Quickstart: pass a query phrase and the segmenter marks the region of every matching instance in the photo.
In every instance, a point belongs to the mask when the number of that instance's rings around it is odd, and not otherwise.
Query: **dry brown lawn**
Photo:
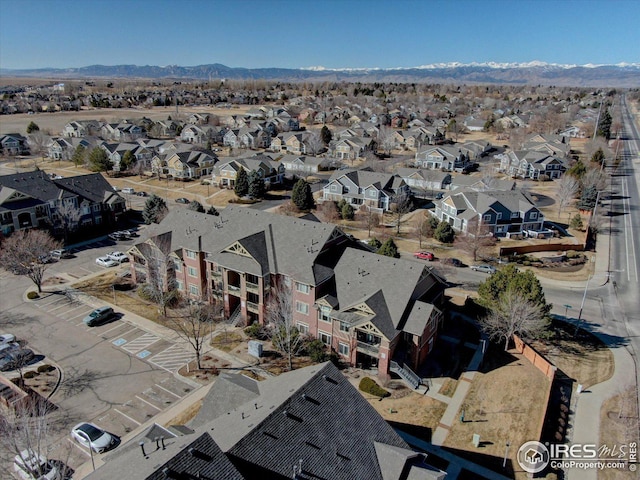
[[[462,407],[465,412],[465,423],[459,422],[460,412],[456,415],[456,419],[445,441],[444,446],[452,449],[465,451],[464,457],[477,461],[500,472],[507,441],[512,445],[508,454],[512,467],[518,469],[516,459],[517,447],[527,441],[539,438],[542,423],[546,409],[546,401],[551,385],[550,381],[521,355],[514,352],[508,354],[495,352],[498,369],[488,369],[487,373],[477,373]],[[472,443],[473,434],[480,434],[481,447],[475,448]],[[528,476],[523,472],[515,471],[515,478],[524,480]],[[484,362],[490,361],[489,356]]]
[[[635,398],[635,392],[631,387],[604,402],[600,414],[600,420],[601,424],[600,433],[600,445],[605,445],[610,448],[614,445],[627,445],[631,442],[638,443],[639,439],[638,434],[639,430],[638,415]],[[638,479],[637,472],[631,472],[628,470],[620,470],[606,469],[598,472],[598,480]]]
[[[238,331],[232,332],[222,332],[213,338],[210,344],[212,347],[216,348],[225,352],[230,352],[242,344],[245,340],[245,336]]]
[[[165,423],[165,427],[169,427],[173,425],[185,425],[189,422],[194,419],[197,414],[202,406],[204,400],[199,400],[194,403],[174,417],[169,421]]]

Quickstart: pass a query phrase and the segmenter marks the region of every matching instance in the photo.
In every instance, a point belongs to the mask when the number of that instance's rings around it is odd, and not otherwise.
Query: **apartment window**
[[[296,312],[307,315],[309,311],[309,305],[305,303],[297,301],[296,302]]]
[[[189,284],[189,290],[190,294],[195,295],[199,295],[199,290],[198,286],[191,284]]]
[[[196,258],[196,252],[188,250],[185,250],[187,258],[194,259]]]
[[[349,347],[348,345],[343,343],[339,343],[339,349],[338,347],[339,354],[343,355],[344,356],[349,356]]]
[[[303,335],[308,335],[309,333],[309,328],[307,324],[301,323],[297,323],[296,325],[299,332]]]
[[[537,219],[538,215],[537,212],[532,212],[531,215],[531,219]]]
[[[489,214],[487,214],[483,216],[483,220],[484,222],[488,222],[491,221],[491,215]]]
[[[176,272],[180,272],[182,271],[182,267],[180,262],[174,262],[174,267]]]
[[[188,267],[188,275],[194,277],[198,276],[197,275],[197,272],[195,268],[193,267]]]
[[[331,335],[327,333],[320,331],[318,334],[318,339],[324,344],[328,346],[332,345],[331,344]]]
[[[182,292],[184,289],[184,283],[182,281],[178,280],[176,280],[177,289],[181,290]]]
[[[519,212],[512,212],[511,214],[511,218],[517,218],[519,216]]]
[[[246,282],[249,283],[257,285],[259,280],[257,276],[252,274],[246,274]]]
[[[501,220],[502,218],[502,214],[503,213],[499,212],[497,214],[497,220]]]
[[[348,332],[349,330],[349,324],[341,321],[340,323],[339,321],[339,330],[342,332]]]
[[[308,294],[310,290],[310,289],[309,285],[297,282],[296,283],[296,290],[301,293],[306,294]]]

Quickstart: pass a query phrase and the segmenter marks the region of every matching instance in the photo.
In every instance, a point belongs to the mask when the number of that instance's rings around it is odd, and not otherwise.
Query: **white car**
[[[115,445],[117,441],[115,437],[109,433],[101,429],[94,424],[85,422],[74,426],[71,432],[71,436],[79,443],[87,448],[91,448],[95,453],[102,453],[111,448]]]
[[[131,194],[135,193],[135,192],[134,188],[126,187],[127,188],[122,188],[121,192],[127,194]]]
[[[106,256],[102,257],[100,257],[96,259],[96,264],[105,267],[113,267],[118,265],[118,262],[115,261]]]
[[[16,341],[15,335],[6,333],[2,333],[4,334],[0,334],[0,345],[2,345],[12,343]]]
[[[18,477],[25,480],[61,480],[61,474],[56,465],[45,457],[36,453],[32,450],[27,449],[22,451],[14,457],[14,461],[13,468]]]
[[[129,260],[128,256],[122,252],[118,251],[114,251],[107,254],[106,257],[114,261],[119,263],[128,262]]]

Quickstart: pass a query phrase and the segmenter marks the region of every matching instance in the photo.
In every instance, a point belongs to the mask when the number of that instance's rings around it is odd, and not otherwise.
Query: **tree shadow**
[[[68,398],[78,394],[85,390],[93,387],[98,378],[97,372],[86,369],[82,371],[77,367],[69,367],[66,372],[64,381],[60,384],[59,391],[64,398]]]
[[[517,366],[521,365],[520,360],[509,352],[504,350],[504,345],[491,342],[489,342],[479,368],[478,370],[482,373],[488,373],[492,371],[508,365]]]

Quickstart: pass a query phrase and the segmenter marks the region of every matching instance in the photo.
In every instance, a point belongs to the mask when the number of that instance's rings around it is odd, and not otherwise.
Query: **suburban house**
[[[153,155],[152,151],[137,143],[112,143],[102,142],[99,147],[106,151],[109,159],[112,163],[114,171],[120,171],[120,163],[128,150],[135,157],[136,162],[140,162],[145,165],[152,159]]]
[[[485,228],[496,237],[525,237],[543,238],[552,232],[544,228],[544,215],[537,207],[529,194],[520,190],[499,191],[494,190],[485,192],[473,191],[463,191],[446,195],[442,200],[435,202],[436,208],[432,213],[441,221],[446,221],[457,231],[473,235],[481,228]]]
[[[491,143],[485,140],[471,140],[463,143],[464,144],[459,145],[459,149],[465,153],[470,160],[476,161],[487,155],[494,148]]]
[[[574,125],[566,128],[558,132],[558,136],[573,138],[586,138],[586,133],[585,129]]]
[[[444,480],[447,474],[430,464],[428,455],[414,451],[368,402],[333,364],[328,362],[299,369],[260,381],[238,373],[221,373],[206,396],[194,420],[187,425],[163,427],[155,423],[108,455],[104,464],[87,476],[87,480],[111,480],[115,478],[157,480],[172,479],[215,479],[224,480],[295,479]]]
[[[368,169],[349,169],[335,171],[323,188],[322,200],[328,201],[339,201],[344,200],[356,207],[363,205],[384,211],[389,210],[398,197],[410,195],[410,188],[400,176],[394,174],[374,172]]]
[[[204,176],[211,174],[218,159],[214,152],[209,151],[193,150],[184,152],[176,152],[165,157],[165,163],[164,170],[166,174],[176,179],[198,179]]]
[[[322,157],[317,157],[301,155],[284,155],[280,160],[287,173],[296,174],[307,174],[318,173],[323,166],[327,163],[327,159]]]
[[[98,121],[94,120],[85,120],[81,121],[73,121],[68,123],[63,127],[62,134],[65,137],[81,137],[94,136],[99,134],[101,125]]]
[[[18,155],[29,154],[29,147],[26,139],[23,135],[16,133],[11,133],[4,135],[0,135],[0,154],[5,155],[12,155],[10,156]]]
[[[398,168],[396,172],[405,182],[411,189],[414,194],[419,192],[423,194],[430,191],[446,189],[450,185],[452,177],[450,173],[437,170],[430,169]]]
[[[179,289],[185,296],[196,299],[221,302],[226,316],[234,324],[269,323],[267,307],[273,294],[290,298],[293,321],[301,333],[319,339],[351,365],[361,365],[378,369],[378,375],[386,376],[391,371],[403,376],[420,364],[431,350],[442,317],[444,282],[427,265],[409,260],[395,259],[359,249],[363,248],[334,225],[231,206],[216,217],[189,211],[171,211],[160,224],[149,227],[145,238],[129,250],[132,278],[137,283],[143,283],[158,272],[165,274],[161,285]]]
[[[187,123],[194,125],[203,125],[207,124],[209,120],[209,115],[207,114],[193,113],[187,118]]]
[[[48,155],[51,160],[67,160],[71,159],[77,147],[81,145],[88,151],[92,146],[90,141],[86,138],[68,137],[60,137],[52,140],[52,141],[48,148]]]
[[[265,185],[268,188],[272,185],[281,183],[285,174],[285,166],[280,162],[276,162],[266,155],[259,155],[252,157],[226,159],[222,161],[215,166],[212,172],[212,183],[220,187],[229,188],[234,188],[236,176],[240,169],[246,170],[248,175],[255,171],[264,179]]]
[[[198,143],[205,144],[209,141],[216,143],[222,143],[222,140],[227,130],[223,127],[219,127],[211,125],[207,125],[189,124],[184,127],[180,135],[181,141],[189,143]]]
[[[132,142],[145,136],[144,130],[136,124],[125,122],[117,124],[111,124],[107,123],[103,124],[100,130],[100,136],[106,140],[113,140],[121,142]]]
[[[544,151],[526,150],[520,151],[510,151],[496,157],[500,159],[500,170],[505,173],[513,177],[519,177],[525,179],[532,179],[536,180],[540,178],[556,179],[561,177],[567,169],[567,165],[564,159]]]
[[[516,187],[516,181],[513,179],[503,179],[494,177],[466,175],[460,174],[453,174],[451,177],[451,181],[448,187],[452,191],[460,189],[467,189],[479,191],[496,190],[503,190],[501,191],[514,190]]]
[[[472,116],[468,116],[470,117],[465,118],[463,122],[464,126],[471,132],[479,131],[483,131],[486,121],[480,118],[476,118]]]
[[[311,132],[286,132],[278,134],[275,138],[271,139],[269,149],[274,152],[284,152],[295,155],[302,155],[307,153],[307,146],[305,143],[311,134]]]
[[[44,171],[36,171],[0,176],[0,229],[5,235],[17,230],[29,228],[53,228],[54,232],[61,232],[65,228],[61,220],[60,211],[64,210],[66,218],[74,217],[73,224],[66,227],[71,229],[115,223],[126,209],[125,200],[115,192],[100,173],[63,178],[52,179]]]
[[[420,168],[435,169],[439,169],[449,171],[456,169],[461,169],[468,165],[470,161],[468,154],[462,151],[461,147],[455,146],[449,146],[441,145],[439,146],[430,146],[420,149],[416,152],[414,162],[416,167]]]
[[[375,142],[373,138],[365,137],[346,136],[338,139],[329,146],[333,156],[342,160],[354,160],[363,155],[367,151],[372,151],[375,146]]]
[[[570,144],[566,141],[566,137],[562,137],[558,135],[547,135],[534,133],[529,136],[523,144],[522,150],[530,150],[541,151],[564,158],[568,156],[571,150]]]

